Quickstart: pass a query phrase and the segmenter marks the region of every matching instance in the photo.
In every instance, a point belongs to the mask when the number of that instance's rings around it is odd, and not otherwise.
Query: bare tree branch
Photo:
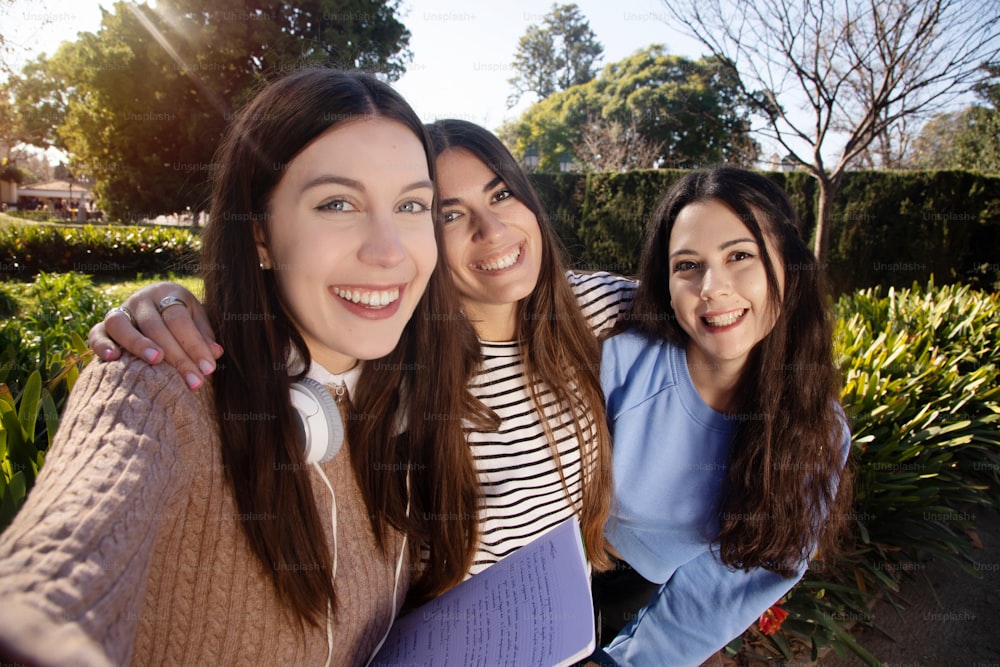
[[[890,144],[902,136],[907,120],[924,117],[947,107],[986,78],[982,65],[996,60],[1000,51],[1000,0],[663,0],[668,12],[689,34],[701,41],[711,54],[731,62],[739,72],[744,93],[769,103],[762,135],[778,143],[798,163],[820,181],[815,252],[821,259],[826,249],[828,211],[845,169],[863,157],[872,145],[882,141],[877,152],[889,161],[903,152]],[[824,161],[832,157],[832,169]]]
[[[617,121],[609,121],[595,114],[589,114],[586,122],[581,129],[579,142],[574,149],[574,155],[580,167],[587,171],[610,171],[614,172],[635,169],[647,169],[657,167],[664,148],[664,142],[651,141],[644,137],[634,115],[630,115],[630,123],[626,125]]]

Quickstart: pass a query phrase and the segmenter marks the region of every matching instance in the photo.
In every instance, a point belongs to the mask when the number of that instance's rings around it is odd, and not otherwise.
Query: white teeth
[[[712,318],[705,317],[704,319],[710,326],[727,326],[732,324],[739,320],[745,312],[745,310],[740,310],[738,311],[734,311]]]
[[[487,263],[477,264],[476,268],[483,270],[487,270],[491,271],[503,269],[513,265],[518,259],[521,253],[520,246],[515,251],[508,255]]]
[[[387,290],[375,291],[366,291],[345,289],[334,287],[333,292],[338,296],[353,303],[375,308],[386,306],[399,299],[399,288]]]

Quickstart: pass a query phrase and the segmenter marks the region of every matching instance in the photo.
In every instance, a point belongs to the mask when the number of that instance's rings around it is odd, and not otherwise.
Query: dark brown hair
[[[737,401],[734,414],[761,415],[761,419],[740,419],[727,467],[727,492],[719,509],[720,531],[716,537],[723,563],[738,568],[763,567],[790,577],[815,544],[827,558],[835,553],[853,496],[850,474],[844,470],[841,444],[847,424],[838,403],[840,379],[833,362],[831,317],[821,267],[801,238],[799,220],[785,192],[766,176],[735,168],[722,167],[686,176],[672,186],[661,202],[648,229],[640,263],[639,282],[631,313],[620,320],[613,334],[634,327],[653,340],[664,339],[683,348],[689,339],[678,323],[669,300],[669,241],[673,225],[680,211],[693,202],[716,201],[725,205],[744,223],[757,243],[766,272],[771,310],[778,314],[772,331],[753,349],[736,389]],[[779,294],[775,262],[784,264],[784,292]],[[771,258],[764,240],[765,233],[773,240],[779,256]],[[767,520],[742,520],[748,516]]]
[[[531,294],[517,304],[518,329],[516,335],[525,368],[527,390],[536,407],[541,410],[538,394],[542,387],[548,388],[571,417],[580,446],[582,505],[577,508],[589,561],[599,570],[610,566],[604,529],[610,506],[610,436],[603,416],[604,400],[599,378],[599,345],[567,280],[564,251],[554,229],[524,171],[500,140],[488,130],[467,121],[449,119],[437,121],[428,127],[436,154],[455,148],[467,150],[502,179],[513,195],[535,215],[541,232],[542,246],[541,268],[537,284]],[[561,459],[548,423],[542,420],[554,459],[558,465]],[[470,369],[469,381],[478,364],[478,359]],[[564,474],[560,465],[559,471],[568,495]]]
[[[218,411],[223,460],[240,514],[276,517],[240,523],[251,548],[271,576],[280,599],[300,620],[316,625],[336,599],[331,574],[331,559],[289,400],[289,354],[294,350],[309,366],[310,356],[304,341],[283,310],[273,273],[259,268],[254,230],[267,234],[269,200],[288,163],[318,136],[344,122],[376,116],[406,125],[423,144],[432,177],[433,159],[424,127],[407,103],[391,88],[371,75],[316,68],[297,71],[264,87],[234,119],[217,153],[209,222],[204,233],[202,261],[206,306],[226,355],[212,381]],[[451,454],[467,450],[459,424],[409,419],[406,431],[400,435],[400,420],[427,410],[453,411],[449,390],[464,371],[441,352],[462,348],[460,328],[440,325],[434,315],[446,317],[458,314],[454,287],[439,255],[438,266],[397,347],[385,360],[365,363],[346,426],[352,462],[370,514],[373,531],[384,553],[389,526],[412,533],[411,557],[425,539],[444,555],[431,561],[417,583],[428,590],[438,591],[462,579],[475,544],[472,521],[422,522],[425,513],[446,513],[476,492],[467,477],[455,477],[445,464],[430,466],[432,447]],[[407,471],[415,488],[408,513]],[[443,484],[446,490],[433,497],[425,491]],[[256,317],[226,318],[226,313],[253,313]],[[317,564],[316,568],[289,567],[301,563]]]

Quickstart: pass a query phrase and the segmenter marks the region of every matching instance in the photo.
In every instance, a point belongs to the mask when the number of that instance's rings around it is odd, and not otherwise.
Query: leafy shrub
[[[27,225],[13,224],[0,228],[0,277],[22,280],[29,280],[39,272],[61,272],[74,271],[94,275],[133,276],[138,273],[165,273],[169,271],[184,274],[198,273],[197,260],[201,245],[200,237],[189,228],[122,226],[91,226]]]
[[[16,284],[0,284],[0,294],[6,294],[9,300],[14,293],[25,305],[19,308],[20,314],[0,324],[0,355],[4,355],[4,362],[0,370],[0,382],[4,383],[15,393],[22,390],[30,373],[35,370],[40,371],[43,382],[47,383],[62,371],[63,354],[75,348],[75,337],[83,339],[89,330],[114,303],[94,285],[89,276],[74,273],[58,274],[41,273],[34,282],[23,286]]]
[[[843,291],[877,285],[904,287],[916,281],[926,281],[930,275],[942,282],[965,282],[981,288],[990,288],[989,276],[981,276],[984,265],[996,269],[995,249],[1000,245],[1000,179],[967,171],[858,171],[848,173],[831,212],[831,243],[829,261],[831,282]]]
[[[45,454],[55,434],[66,399],[79,373],[79,362],[89,354],[82,338],[74,335],[74,353],[54,353],[48,357],[48,363],[62,370],[44,387],[39,370],[32,371],[24,383],[24,388],[15,399],[6,383],[0,383],[0,532],[8,525],[18,511],[44,463]],[[40,420],[45,425],[38,430]]]
[[[853,545],[835,562],[818,561],[782,605],[791,613],[778,634],[766,637],[754,626],[742,639],[757,650],[790,658],[794,645],[805,646],[814,658],[824,646],[852,650],[870,664],[880,663],[855,643],[845,628],[855,623],[870,625],[869,604],[877,597],[896,604],[899,582],[916,569],[914,564],[928,556],[962,565],[970,543],[964,531],[974,525],[974,507],[1000,506],[1000,298],[962,286],[935,287],[932,283],[925,289],[868,289],[840,299],[836,305],[837,322],[835,332],[838,360],[846,381],[841,398],[851,420],[856,476],[855,501],[851,517]]]
[[[0,531],[8,524],[33,484],[55,431],[62,409],[83,364],[91,356],[83,337],[111,306],[111,301],[93,285],[89,277],[81,274],[43,274],[27,286],[0,284],[0,303],[5,303],[18,315],[0,323]]]

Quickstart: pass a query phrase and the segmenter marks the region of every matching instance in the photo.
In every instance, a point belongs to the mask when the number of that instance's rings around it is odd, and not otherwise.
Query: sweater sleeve
[[[685,551],[669,541],[675,533],[656,533],[657,525],[645,526],[640,522],[660,512],[678,515],[681,500],[707,498],[706,485],[698,485],[699,476],[686,472],[703,465],[714,468],[728,460],[729,436],[710,437],[709,429],[693,429],[680,435],[680,421],[694,422],[692,402],[681,402],[683,383],[668,394],[662,391],[671,374],[663,371],[668,356],[659,354],[639,337],[627,333],[605,342],[601,380],[606,392],[609,419],[613,422],[628,413],[628,426],[636,428],[622,432],[623,421],[612,426],[617,443],[615,455],[616,492],[620,494],[621,512],[629,511],[628,519],[649,530],[646,540],[616,543],[635,548],[620,552],[640,572],[664,572],[657,581],[664,581],[649,602],[604,650],[620,665],[697,666],[748,628],[762,613],[786,594],[805,574],[809,561],[802,559],[793,577],[787,578],[763,568],[735,571],[720,561],[715,548],[709,544],[683,559]],[[671,424],[674,447],[639,447],[644,443],[662,444],[666,437],[649,429],[658,418]],[[850,433],[841,411],[843,426],[839,441],[844,462],[850,447]],[[703,404],[699,422],[710,423],[710,409]],[[686,446],[691,458],[674,458]],[[684,407],[668,413],[667,405]],[[669,396],[673,401],[651,400]]]
[[[191,418],[193,400],[175,372],[129,358],[119,362],[90,364],[81,374],[68,401],[57,434],[38,479],[14,521],[0,536],[0,650],[10,656],[30,656],[32,665],[66,664],[67,650],[77,664],[128,664],[143,604],[147,574],[159,526],[169,521],[170,511],[186,487],[177,424]]]
[[[620,665],[661,665],[665,667],[697,666],[738,636],[800,581],[808,569],[808,562],[803,559],[793,577],[787,578],[763,568],[754,568],[749,571],[734,570],[722,563],[713,550],[709,550],[678,567],[669,580],[662,585],[650,601],[607,647],[606,652]],[[844,420],[840,445],[844,464],[850,449],[850,432]]]
[[[806,569],[805,562],[794,578],[786,578],[762,568],[755,568],[748,572],[728,569],[711,551],[707,551],[679,567],[634,619],[606,648],[607,653],[620,665],[660,665],[664,667],[697,666],[744,631],[767,609],[776,602],[800,580]]]

